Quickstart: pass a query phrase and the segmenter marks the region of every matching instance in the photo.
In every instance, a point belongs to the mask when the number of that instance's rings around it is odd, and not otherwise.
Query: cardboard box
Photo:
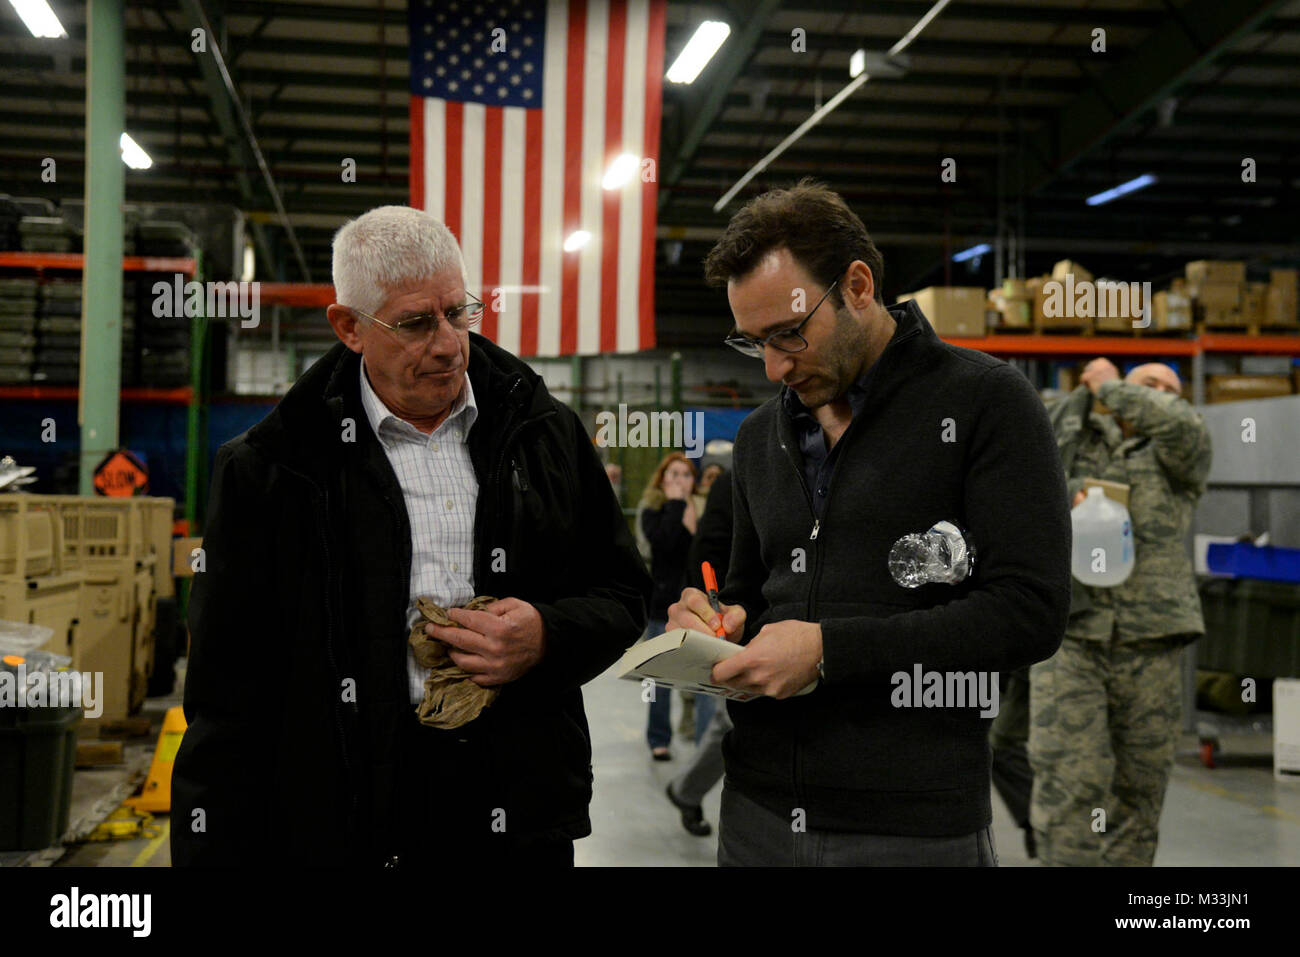
[[[1295,294],[1281,287],[1270,284],[1266,291],[1262,315],[1262,324],[1270,326],[1296,326],[1300,324],[1297,313],[1297,300]]]
[[[1270,271],[1270,278],[1269,285],[1289,292],[1292,299],[1296,299],[1297,293],[1300,289],[1300,271],[1288,269],[1275,269]]]
[[[991,290],[989,300],[995,315],[993,325],[1010,328],[1029,328],[1032,324],[1032,297],[1028,295],[1018,296],[1008,296],[1004,290]]]
[[[184,577],[189,578],[194,576],[191,563],[191,554],[194,549],[202,546],[202,537],[191,537],[189,538],[175,538],[172,543],[172,572],[175,577]]]
[[[1246,282],[1241,287],[1241,305],[1240,310],[1243,322],[1250,324],[1262,323],[1266,317],[1266,302],[1267,292],[1269,288],[1268,284],[1255,282]]]
[[[1292,371],[1292,358],[1288,356],[1260,355],[1242,355],[1239,361],[1241,375],[1250,375],[1290,376]]]
[[[1268,398],[1292,395],[1292,382],[1289,376],[1210,375],[1207,379],[1207,403],[1212,404],[1250,399]]]
[[[1241,302],[1242,283],[1226,283],[1205,281],[1191,285],[1192,296],[1200,306],[1207,310],[1235,310],[1240,308]]]
[[[1187,263],[1185,267],[1185,277],[1192,283],[1232,283],[1239,284],[1245,282],[1245,261],[1221,261],[1203,260]]]
[[[1068,275],[1064,278],[1045,276],[1027,280],[1027,289],[1034,295],[1033,324],[1036,329],[1066,328],[1072,330],[1090,330],[1093,326],[1093,316],[1078,316],[1076,307],[1078,303],[1077,283],[1090,280],[1081,280],[1075,275]],[[1056,299],[1053,309],[1056,315],[1047,315],[1047,304],[1052,297]]]
[[[1102,489],[1105,496],[1127,508],[1129,503],[1130,486],[1128,484],[1091,478],[1084,478],[1084,491],[1093,487],[1098,487]]]
[[[1207,327],[1241,327],[1244,323],[1240,309],[1206,309],[1198,306],[1196,313],[1199,320]]]
[[[897,301],[914,300],[939,336],[980,337],[986,334],[985,315],[986,291],[980,287],[931,287],[900,297]]]
[[[1300,772],[1300,680],[1292,678],[1275,678],[1272,687],[1274,707],[1274,771],[1276,779],[1295,781]]]
[[[1153,296],[1152,321],[1153,331],[1192,330],[1192,301],[1189,296],[1171,291],[1160,291]]]
[[[1052,271],[1051,278],[1063,281],[1068,274],[1073,274],[1075,283],[1094,280],[1093,274],[1076,262],[1069,260],[1062,260],[1055,264]]]
[[[1004,297],[1016,299],[1031,299],[1033,295],[1029,292],[1026,280],[1017,278],[1005,278],[1002,283],[1001,292]]]

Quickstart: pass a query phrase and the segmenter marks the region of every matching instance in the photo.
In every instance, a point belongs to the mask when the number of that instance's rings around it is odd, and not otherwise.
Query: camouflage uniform
[[[1096,400],[1115,412],[1114,417],[1096,413],[1091,392],[1082,386],[1050,409],[1072,501],[1087,476],[1129,484],[1135,553],[1135,569],[1123,584],[1110,588],[1089,588],[1075,580],[1071,613],[1062,647],[1055,657],[1031,667],[1029,755],[1034,774],[1030,814],[1041,860],[1048,865],[1150,865],[1155,855],[1158,822],[1180,724],[1180,662],[1182,646],[1204,633],[1201,609],[1186,542],[1196,501],[1203,492],[1211,461],[1210,435],[1199,415],[1183,399],[1146,387],[1114,380],[1100,386]],[[1129,424],[1136,434],[1125,439],[1116,418]]]

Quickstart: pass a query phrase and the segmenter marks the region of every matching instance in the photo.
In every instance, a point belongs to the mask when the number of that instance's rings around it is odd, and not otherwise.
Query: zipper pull
[[[521,492],[528,492],[529,486],[523,475],[522,469],[514,458],[511,458],[511,464],[513,484],[516,489]]]
[[[816,540],[818,536],[819,532],[820,524],[820,520],[816,519],[810,535],[810,540]]]

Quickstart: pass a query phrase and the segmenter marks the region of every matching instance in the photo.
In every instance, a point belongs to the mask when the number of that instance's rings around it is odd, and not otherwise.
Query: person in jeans
[[[686,563],[692,537],[697,529],[701,507],[694,494],[696,470],[689,458],[682,452],[672,452],[664,457],[655,470],[638,506],[638,524],[650,547],[653,587],[646,638],[666,632],[667,606],[680,592],[686,577]],[[672,734],[671,719],[671,690],[657,685],[649,705],[647,740],[654,760],[669,760]],[[695,715],[697,741],[701,738],[713,714],[713,698],[698,694]]]
[[[715,699],[714,713],[689,762],[666,787],[667,798],[680,813],[683,827],[694,836],[710,836],[712,826],[704,819],[702,805],[705,795],[722,779],[724,772],[722,742],[732,727],[724,700]],[[720,587],[725,582],[730,556],[733,517],[731,475],[724,469],[712,484],[705,514],[701,519],[688,555],[687,580],[693,587],[704,588],[701,564],[707,560],[712,566]]]

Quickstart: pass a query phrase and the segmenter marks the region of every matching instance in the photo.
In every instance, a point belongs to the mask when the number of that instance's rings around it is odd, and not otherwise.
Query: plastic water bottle
[[[1132,572],[1135,560],[1131,518],[1126,507],[1108,498],[1100,487],[1089,488],[1086,499],[1071,511],[1073,536],[1072,555],[1072,574],[1083,584],[1095,587],[1113,587],[1125,581]]]
[[[913,533],[902,537],[892,547],[889,557],[889,568],[894,581],[903,587],[914,588],[930,583],[958,584],[970,575],[974,564],[975,551],[959,527],[950,522],[941,521],[922,534]]]

